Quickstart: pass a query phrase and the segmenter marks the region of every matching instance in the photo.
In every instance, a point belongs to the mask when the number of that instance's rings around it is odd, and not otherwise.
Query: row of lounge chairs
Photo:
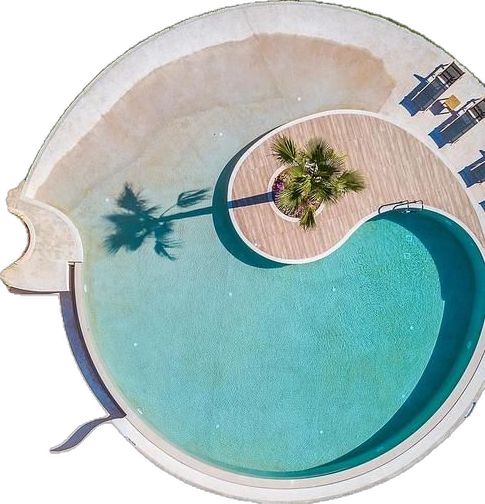
[[[441,65],[426,77],[416,76],[420,82],[400,103],[412,116],[430,109],[434,112],[435,106],[441,104],[441,108],[445,108],[442,102],[446,102],[451,99],[459,105],[460,101],[453,95],[445,101],[441,99],[444,93],[466,73],[455,62],[445,65]],[[448,118],[430,133],[430,136],[440,148],[447,144],[453,144],[480,122],[485,119],[485,98],[468,101],[461,109],[455,111],[453,107],[447,107],[450,113]],[[485,153],[482,149],[480,158],[459,172],[467,187],[485,182]]]
[[[465,72],[458,66],[455,61],[447,65],[441,65],[428,76],[424,78],[418,76],[420,83],[402,100],[401,105],[405,107],[412,116],[431,108],[449,88],[463,76]],[[430,135],[440,148],[447,144],[453,143],[460,139],[461,137],[485,118],[485,99],[473,100],[457,111],[450,110],[451,116],[434,130]]]
[[[420,83],[401,101],[401,105],[413,116],[432,107],[449,88],[456,82],[463,77],[465,73],[454,61],[447,65],[441,65],[426,77],[419,77]],[[485,118],[485,99],[473,100],[457,111],[450,110],[451,116],[429,134],[440,148],[447,144],[453,143],[460,139],[466,132],[470,130]]]

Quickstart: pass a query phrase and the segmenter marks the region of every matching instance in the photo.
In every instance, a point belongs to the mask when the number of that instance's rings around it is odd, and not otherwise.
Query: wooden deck
[[[381,204],[403,200],[423,200],[424,204],[447,212],[461,221],[472,231],[484,248],[485,238],[478,216],[463,187],[451,171],[432,150],[409,133],[394,124],[374,116],[349,112],[318,117],[289,126],[285,131],[300,144],[315,136],[322,137],[335,148],[348,156],[348,167],[360,170],[366,178],[367,188],[362,193],[346,195],[338,204],[326,206],[317,219],[317,229],[305,232],[297,223],[289,222],[278,215],[269,203],[264,203],[238,207],[231,210],[231,216],[245,239],[253,248],[267,256],[290,262],[305,260],[321,256],[338,244],[359,222],[377,210]],[[232,186],[229,190],[228,200],[238,200],[267,192],[271,176],[279,167],[270,150],[273,134],[254,149],[236,166]]]

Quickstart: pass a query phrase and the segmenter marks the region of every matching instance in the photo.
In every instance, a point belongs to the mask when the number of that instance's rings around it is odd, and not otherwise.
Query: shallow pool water
[[[386,451],[410,435],[435,412],[452,390],[472,356],[483,322],[484,304],[477,293],[484,274],[483,260],[471,239],[455,223],[430,212],[390,213],[363,224],[342,247],[325,259],[309,264],[281,266],[255,255],[238,238],[232,229],[223,199],[227,177],[224,173],[206,201],[175,178],[165,189],[143,192],[148,204],[167,208],[181,196],[193,200],[168,211],[158,227],[131,202],[133,211],[121,210],[112,202],[92,238],[99,245],[88,248],[84,269],[88,316],[99,357],[126,402],[162,437],[197,458],[235,471],[272,477],[303,476],[331,472],[355,465]],[[162,210],[151,212],[158,217]]]

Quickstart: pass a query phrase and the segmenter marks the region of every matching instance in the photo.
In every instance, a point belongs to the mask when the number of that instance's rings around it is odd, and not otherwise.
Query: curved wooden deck
[[[235,168],[228,190],[229,203],[247,198],[256,204],[246,204],[230,209],[231,217],[238,231],[250,247],[266,256],[284,262],[304,262],[323,256],[342,241],[358,223],[377,211],[378,207],[386,203],[403,200],[423,200],[425,205],[439,209],[457,218],[470,229],[481,244],[485,248],[485,237],[475,209],[458,179],[431,148],[403,129],[388,121],[377,116],[348,111],[315,117],[289,126],[283,130],[300,144],[315,136],[322,137],[339,151],[348,154],[348,167],[360,170],[366,178],[367,188],[362,193],[348,195],[336,204],[328,206],[317,218],[317,229],[305,232],[299,225],[281,218],[264,198],[255,196],[267,193],[269,180],[279,165],[271,154],[271,141],[281,129],[267,136],[248,151]]]

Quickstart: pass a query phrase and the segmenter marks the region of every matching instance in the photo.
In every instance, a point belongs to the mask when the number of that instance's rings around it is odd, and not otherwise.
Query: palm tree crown
[[[316,227],[315,212],[322,203],[334,203],[347,193],[362,191],[365,187],[364,179],[360,172],[345,168],[346,156],[338,153],[321,139],[314,138],[309,141],[300,149],[291,138],[285,135],[278,135],[272,145],[272,152],[274,156],[282,165],[287,167],[283,175],[284,187],[275,197],[276,205],[286,214],[299,217],[301,226],[305,229]]]

